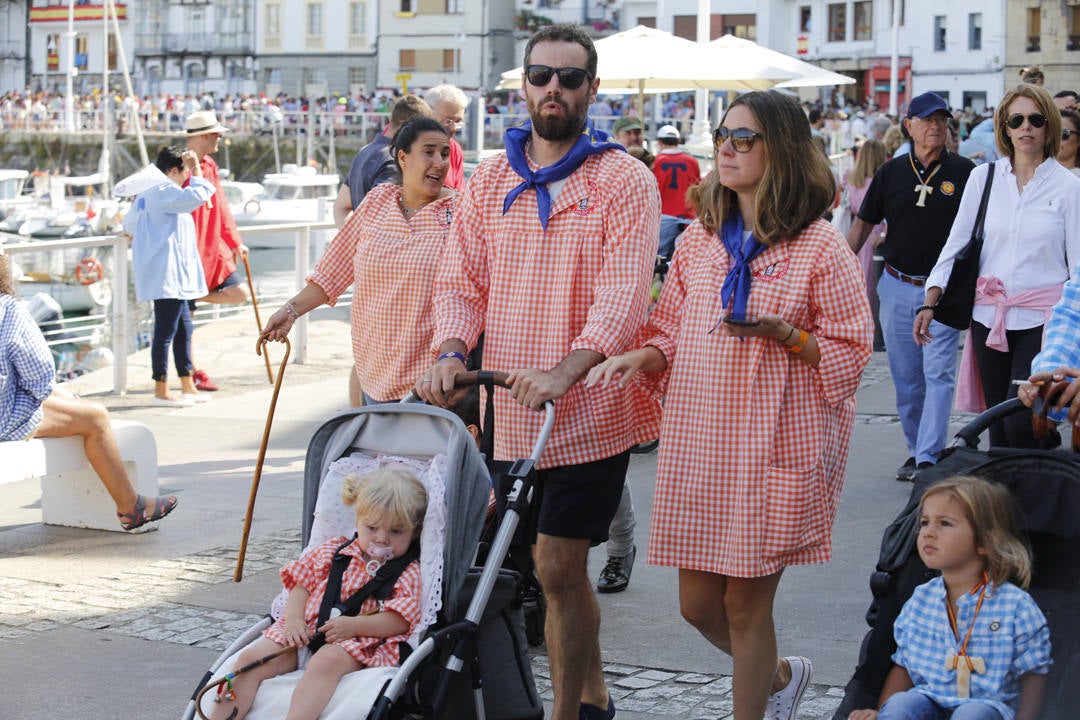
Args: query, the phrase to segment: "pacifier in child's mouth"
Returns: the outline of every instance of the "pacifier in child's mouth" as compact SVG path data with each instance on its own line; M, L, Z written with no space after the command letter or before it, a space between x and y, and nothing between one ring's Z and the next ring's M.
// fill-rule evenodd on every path
M394 551L391 546L376 542L371 542L366 551L370 559L367 565L368 572L374 574L386 562L393 558Z

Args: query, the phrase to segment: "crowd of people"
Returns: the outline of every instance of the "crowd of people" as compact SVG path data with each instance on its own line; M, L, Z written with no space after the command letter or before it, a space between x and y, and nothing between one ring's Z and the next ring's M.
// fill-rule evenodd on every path
M886 116L827 114L776 91L744 93L729 104L712 133L714 169L705 175L679 146L688 129L664 124L646 151L646 123L629 113L609 118L597 109L597 55L590 37L572 25L538 30L525 47L521 96L529 120L504 132L505 152L483 161L466 182L455 138L468 98L448 85L395 100L385 133L360 151L339 193L334 215L340 229L301 290L267 320L261 339L284 341L298 317L336 299L352 283L353 405L392 402L410 393L443 408L455 403L455 376L472 367L509 371L510 391L495 398L494 460L529 456L545 401L556 401L558 419L541 459L526 527L547 606L545 630L556 719L612 720L617 708L604 680L599 642L600 608L593 593L625 590L636 553L626 477L632 451L660 441L647 560L678 569L678 612L701 636L732 659L734 717L738 720L793 720L813 673L812 659L779 653L773 605L786 568L829 561L855 414L855 393L872 351L876 301L909 457L896 476L909 481L941 459L954 397L960 332L966 330L970 373L988 406L1015 395L1030 404L1040 383L1079 377L1080 282L1070 271L1080 253L1080 180L1075 176L1077 115L1029 77L1007 93L993 114L995 157L966 158L953 146L965 130L942 97L926 92L910 100L892 148ZM925 492L920 504L919 557L941 576L917 589L896 623L894 667L875 707L855 710L852 720L937 717L997 720L1037 719L1050 663L1047 621L1026 591L1032 560L1018 537L1008 492L984 480L956 477ZM223 201L212 155L226 126L202 104L185 113L187 151L162 151L157 164L166 180L136 196L141 210L130 226L137 242L168 246L188 260L190 276L162 266L138 296L161 303L161 338L155 326L154 375L161 399L184 403L198 380L183 317L190 301L241 302L234 258L245 251ZM305 676L307 715L314 717L341 674L374 662L354 647L364 636L387 637L407 631L407 601L360 623L327 623L330 645ZM317 628L312 610L325 581L308 557L285 568L290 611L253 653L304 645ZM416 533L416 511L358 507L359 557L377 560L392 530L400 556ZM957 328L934 316L950 282L956 260L981 229L972 309ZM104 476L125 526L156 519L171 511L175 498L133 500ZM57 431L46 387L22 403L35 412L13 431L18 437ZM1009 424L991 429L992 444L1025 448L1048 444ZM829 143L858 148L852 172L837 179L828 158ZM609 541L608 565L596 584L586 576L589 549ZM184 392L168 394L165 362L170 341ZM1075 421L1078 410L1065 408L1080 386L1073 382L1054 407ZM655 305L650 295L659 255L667 271ZM844 204L851 217L846 236L828 218ZM295 653L263 670L265 677L296 667ZM254 680L235 699L241 715L254 694ZM881 254L886 270L874 284L871 255ZM831 121L840 123L826 143L820 138Z

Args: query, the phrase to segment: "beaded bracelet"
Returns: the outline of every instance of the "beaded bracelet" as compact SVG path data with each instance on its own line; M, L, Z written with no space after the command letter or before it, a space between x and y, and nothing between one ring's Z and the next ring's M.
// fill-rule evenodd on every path
M283 308L290 317L295 321L299 319L300 315L297 311L295 305L293 301L289 301Z
M443 353L437 358L437 363L445 359L449 359L453 358L459 360L464 366L466 363L466 359L465 355L459 352L455 351L452 351Z
M917 308L916 313L917 315L925 310L930 310L933 314L935 310L935 306L926 305L922 305Z
M799 329L799 338L797 342L790 346L785 345L785 349L790 353L794 355L801 354L804 350L809 339L810 335L806 330Z

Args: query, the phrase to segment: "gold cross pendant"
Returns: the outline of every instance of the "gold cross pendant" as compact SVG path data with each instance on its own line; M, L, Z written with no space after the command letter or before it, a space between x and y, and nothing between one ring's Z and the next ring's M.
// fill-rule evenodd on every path
M958 656L954 654L948 654L945 665L947 670L957 670L957 698L970 698L970 682L972 673L985 674L986 670L984 659L980 657L964 656Z
M926 184L919 184L914 187L915 192L919 193L919 197L916 203L916 207L925 207L925 200L927 195L932 193L934 188Z

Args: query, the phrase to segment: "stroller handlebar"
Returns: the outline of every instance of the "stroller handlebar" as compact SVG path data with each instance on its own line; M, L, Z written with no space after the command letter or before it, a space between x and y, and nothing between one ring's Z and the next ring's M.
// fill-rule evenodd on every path
M477 385L489 385L498 386L509 389L511 386L507 383L508 373L500 371L489 371L479 370L459 373L455 377L455 388L462 388ZM541 431L535 443L530 457L535 462L539 461L540 457L553 429L555 418L555 408L552 400L546 400L543 406L545 417Z

